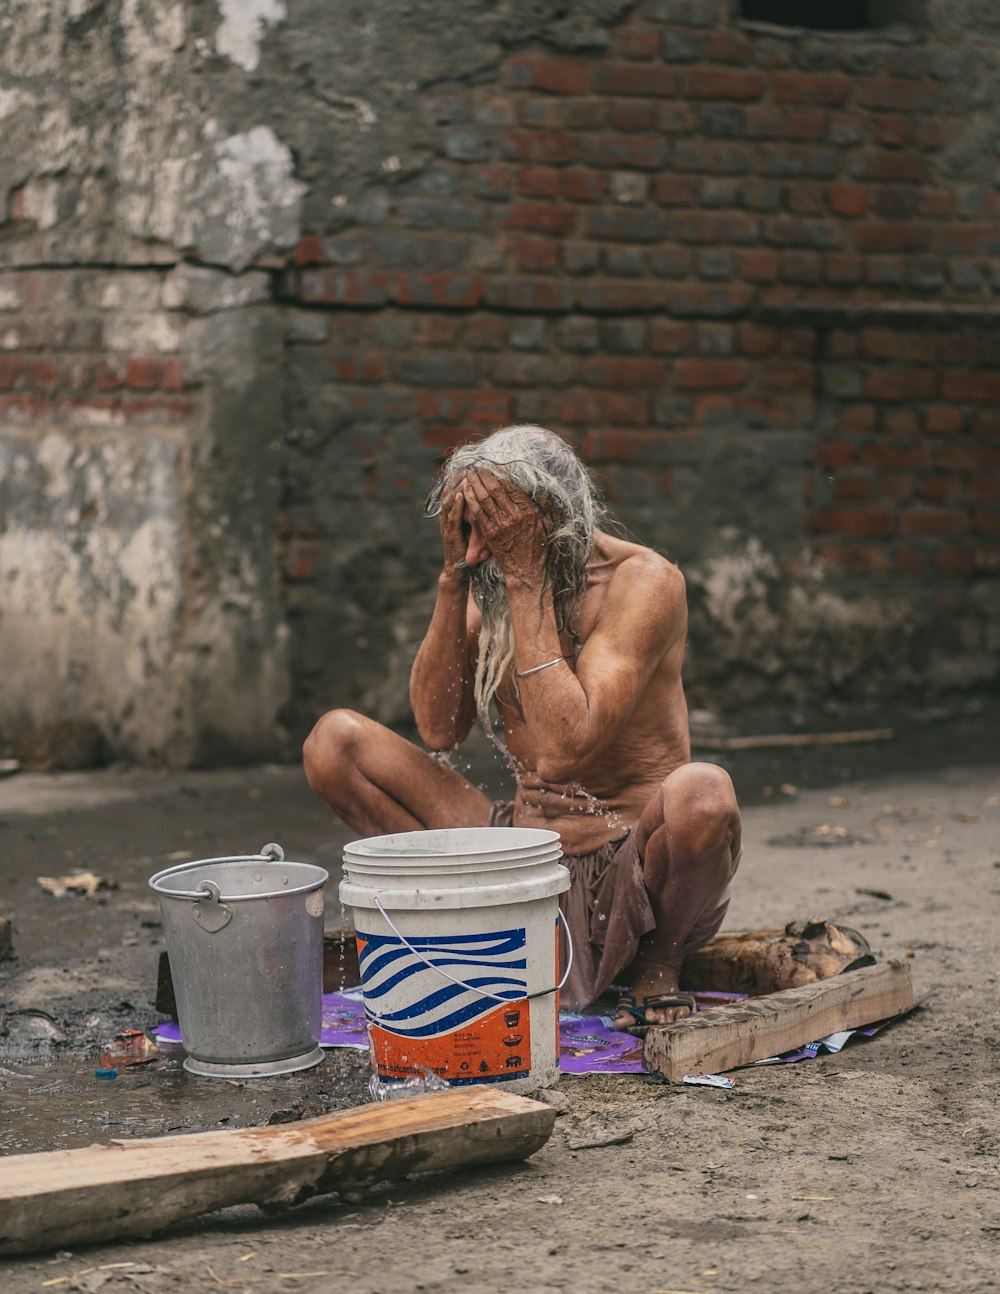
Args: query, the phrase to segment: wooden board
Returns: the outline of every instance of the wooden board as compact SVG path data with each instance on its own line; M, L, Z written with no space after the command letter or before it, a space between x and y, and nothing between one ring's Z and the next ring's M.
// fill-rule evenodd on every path
M14 956L13 949L13 937L12 939L13 928L10 919L6 918L0 917L0 960L10 959Z
M644 1038L644 1068L660 1072L676 1082L687 1074L724 1072L818 1040L836 1031L856 1028L898 1014L914 1005L910 967L893 959L886 963L842 973L826 980L757 997L726 1007L715 1008L667 1026L651 1028Z
M416 1172L524 1158L538 1150L550 1136L556 1113L551 1106L481 1085L361 1107L293 1124L112 1142L83 1148L0 1158L0 1256L158 1232L175 1222L235 1204L290 1205L333 1189L356 1189Z

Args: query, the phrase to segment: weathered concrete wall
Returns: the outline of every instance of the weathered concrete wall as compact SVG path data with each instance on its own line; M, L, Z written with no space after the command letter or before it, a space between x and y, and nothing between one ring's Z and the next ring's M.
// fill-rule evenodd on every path
M1000 639L1000 391L996 379L1000 269L995 138L1000 77L1000 18L981 0L884 1L870 31L832 34L743 23L738 0L523 0L336 6L309 0L19 0L0 13L0 664L15 685L0 698L0 738L59 714L96 717L118 753L177 763L291 751L322 708L347 703L404 723L408 666L431 604L439 541L417 505L446 447L512 419L540 421L571 437L598 472L620 521L684 567L693 603L688 679L693 701L725 710L771 702L799 706L995 683Z

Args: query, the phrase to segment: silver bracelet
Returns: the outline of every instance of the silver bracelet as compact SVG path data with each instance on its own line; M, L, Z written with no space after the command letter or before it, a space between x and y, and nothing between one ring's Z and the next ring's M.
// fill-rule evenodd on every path
M521 678L548 668L563 661L571 659L571 656L559 656L541 664L523 671L517 671L514 677Z

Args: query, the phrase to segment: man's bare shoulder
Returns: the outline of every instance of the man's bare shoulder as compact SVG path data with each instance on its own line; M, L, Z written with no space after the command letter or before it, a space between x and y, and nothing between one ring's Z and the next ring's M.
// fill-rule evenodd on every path
M599 532L595 544L595 553L600 561L609 564L612 589L633 593L637 587L645 588L648 597L664 600L673 606L686 601L686 585L684 577L678 566L662 555L642 545Z

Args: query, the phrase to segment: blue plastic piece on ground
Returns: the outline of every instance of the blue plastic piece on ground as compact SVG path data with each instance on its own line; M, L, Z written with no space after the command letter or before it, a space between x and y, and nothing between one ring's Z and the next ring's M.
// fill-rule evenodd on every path
M97 1069L95 1072L95 1078L112 1080L117 1078L118 1074L117 1068L112 1068L110 1069Z

